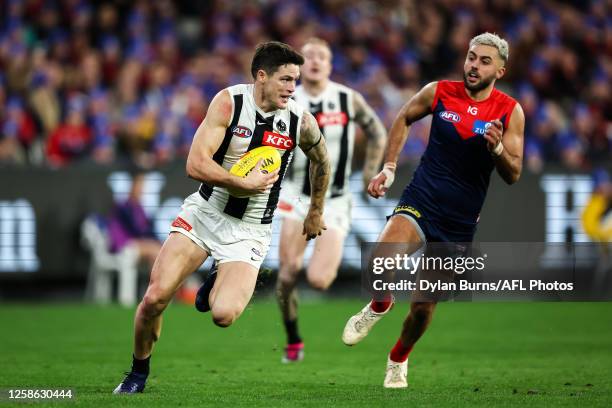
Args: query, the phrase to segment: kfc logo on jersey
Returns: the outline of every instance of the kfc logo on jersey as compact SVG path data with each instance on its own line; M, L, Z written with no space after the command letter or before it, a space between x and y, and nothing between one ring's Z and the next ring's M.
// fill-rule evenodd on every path
M444 120L448 122L454 123L458 123L462 120L461 119L460 115L454 112L450 111L442 111L444 112L440 112L439 117Z
M272 146L281 149L286 150L290 150L294 148L294 143L292 139L288 136L282 135L278 133L268 131L264 131L263 140L262 145Z
M252 135L252 131L249 129L243 126L235 126L232 128L232 132L233 136L244 138L250 138Z
M321 112L316 115L316 120L319 127L322 127L330 125L346 125L348 121L348 117L345 112L325 113Z

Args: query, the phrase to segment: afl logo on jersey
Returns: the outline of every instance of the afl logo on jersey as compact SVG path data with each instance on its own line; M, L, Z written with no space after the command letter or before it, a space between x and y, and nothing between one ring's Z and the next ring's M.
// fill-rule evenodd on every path
M444 112L440 112L439 117L447 122L458 123L462 120L461 119L460 115L454 112L450 111L442 111Z
M252 135L252 131L249 129L243 126L236 126L232 128L232 132L233 136L244 138L250 138Z

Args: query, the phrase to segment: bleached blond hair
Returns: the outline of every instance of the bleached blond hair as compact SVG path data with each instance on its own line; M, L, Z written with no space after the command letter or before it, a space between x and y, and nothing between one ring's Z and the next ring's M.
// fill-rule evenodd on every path
M474 37L470 41L469 46L470 48L475 45L485 45L495 47L498 51L499 55L504 62L504 66L508 62L509 52L509 47L508 42L496 34L494 33L485 32Z

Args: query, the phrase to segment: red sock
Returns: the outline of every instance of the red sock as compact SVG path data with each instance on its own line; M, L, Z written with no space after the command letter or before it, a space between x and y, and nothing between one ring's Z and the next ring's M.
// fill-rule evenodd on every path
M378 313L382 313L388 310L392 303L391 299L387 300L380 301L372 300L370 306L370 307L374 312Z
M402 344L400 339L398 339L390 354L390 359L395 362L402 362L406 361L409 355L413 348L413 346L407 347Z

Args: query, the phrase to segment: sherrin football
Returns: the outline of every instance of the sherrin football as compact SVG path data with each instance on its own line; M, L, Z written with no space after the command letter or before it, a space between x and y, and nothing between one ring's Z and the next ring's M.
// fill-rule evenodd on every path
M280 167L281 163L281 156L276 147L268 146L261 146L247 152L230 168L229 172L234 175L240 177L246 177L249 173L257 164L260 159L262 160L261 171L265 173L269 173L274 171ZM248 197L249 194L240 193L230 189L227 190L234 196L239 197Z

